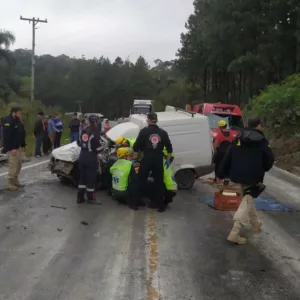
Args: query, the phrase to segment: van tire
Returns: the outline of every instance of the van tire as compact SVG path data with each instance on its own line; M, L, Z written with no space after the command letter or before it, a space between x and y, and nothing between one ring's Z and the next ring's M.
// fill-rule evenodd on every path
M195 182L196 177L195 176L195 172L191 169L182 169L184 170L179 170L175 175L175 179L177 183L178 189L191 189L193 186Z

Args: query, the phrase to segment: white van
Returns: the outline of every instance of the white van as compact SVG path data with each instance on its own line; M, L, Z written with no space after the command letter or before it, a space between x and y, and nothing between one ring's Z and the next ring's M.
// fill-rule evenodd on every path
M158 121L157 125L167 131L170 137L175 155L174 166L176 180L180 189L190 189L194 185L195 179L213 172L212 156L213 154L211 137L210 132L209 121L207 117L201 114L193 113L167 106L165 112L158 112ZM140 129L147 126L146 116L140 114L130 116L130 122L119 124L113 128L106 134L109 139L115 141L119 136L136 138L138 136Z

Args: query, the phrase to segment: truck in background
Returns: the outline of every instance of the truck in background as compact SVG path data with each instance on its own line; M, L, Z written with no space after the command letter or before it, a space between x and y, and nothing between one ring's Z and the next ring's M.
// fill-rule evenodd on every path
M155 111L154 104L154 100L134 100L132 110L131 108L130 115L135 114L147 114Z
M189 111L202 114L208 117L211 130L212 139L218 135L219 130L218 125L219 120L225 120L227 123L227 130L229 130L233 139L237 135L240 130L244 128L244 122L241 110L239 106L231 104L215 103L200 103L191 108L191 105L186 105L186 110Z

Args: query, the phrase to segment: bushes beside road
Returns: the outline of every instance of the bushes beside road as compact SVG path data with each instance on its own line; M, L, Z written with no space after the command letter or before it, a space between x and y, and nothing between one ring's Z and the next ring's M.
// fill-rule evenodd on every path
M274 84L269 86L263 91L257 97L253 99L252 104L248 105L245 111L245 115L253 114L261 116L269 127L280 133L287 133L293 135L298 135L300 132L300 74L296 74L289 77L279 84Z
M247 106L244 112L246 117L250 115L256 115L261 116L265 124L265 132L269 139L276 158L276 164L280 167L298 175L300 175L300 73L286 78L282 83L271 85L254 98L251 104Z

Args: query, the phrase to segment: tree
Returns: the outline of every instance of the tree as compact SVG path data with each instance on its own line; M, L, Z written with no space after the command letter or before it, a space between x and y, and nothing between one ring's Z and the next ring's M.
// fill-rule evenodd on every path
M15 38L13 34L11 32L4 30L0 30L0 60L2 59L6 61L9 66L13 66L14 64L14 60L9 50L8 50L11 45L15 42Z
M247 0L243 1L235 0L194 0L194 13L190 16L186 25L187 32L181 35L182 48L178 50L178 57L177 64L194 86L198 87L203 99L207 101L218 101L236 103L242 105L246 104L255 95L269 84L279 82L300 69L299 24L299 3L294 0L278 0L270 2L269 0Z

